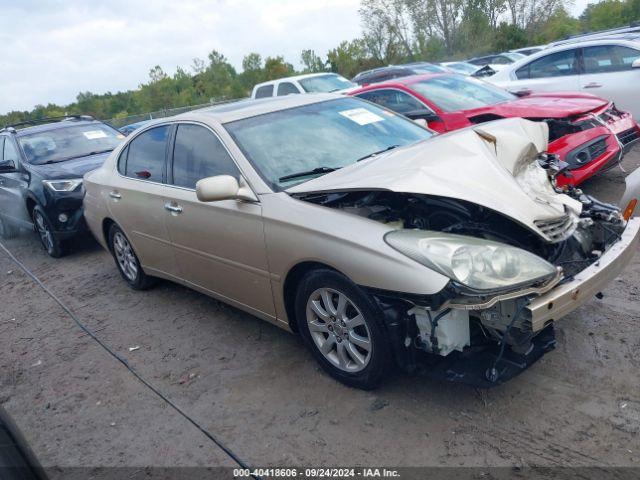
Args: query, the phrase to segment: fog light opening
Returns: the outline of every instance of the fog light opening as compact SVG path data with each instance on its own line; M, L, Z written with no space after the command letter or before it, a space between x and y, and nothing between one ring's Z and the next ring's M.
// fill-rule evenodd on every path
M63 213L61 214L59 214L58 218L59 222L64 223L66 223L68 220L68 215Z

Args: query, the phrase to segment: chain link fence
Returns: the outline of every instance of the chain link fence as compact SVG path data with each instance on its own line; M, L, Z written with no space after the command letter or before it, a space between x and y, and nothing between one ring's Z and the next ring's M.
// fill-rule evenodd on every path
M187 112L208 107L230 103L242 100L246 100L246 98L236 98L238 99L222 100L217 100L213 99L208 103L197 105L179 107L160 110L148 113L115 118L104 120L104 122L118 128L138 122L149 120L174 116Z

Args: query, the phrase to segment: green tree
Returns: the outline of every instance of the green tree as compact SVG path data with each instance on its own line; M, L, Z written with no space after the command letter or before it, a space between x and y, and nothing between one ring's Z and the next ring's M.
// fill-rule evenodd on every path
M240 80L244 88L249 91L257 84L263 82L265 78L265 74L263 66L263 61L261 55L257 53L248 53L243 59L242 65L244 70L240 76Z
M638 20L638 16L634 19L627 18L633 9L628 7L631 2L627 2L616 0L604 0L598 3L589 4L581 16L582 27L585 31L589 31L606 29L624 25L629 23L633 20Z
M265 72L265 80L269 80L281 78L290 76L296 73L294 67L290 64L286 62L282 56L278 56L274 57L267 57L265 61L264 74Z
M527 34L522 28L517 25L502 22L499 26L495 36L493 46L496 51L507 51L507 50L519 48L527 46L528 42Z
M303 73L312 73L321 72L325 70L325 62L312 50L308 49L302 51L301 56L301 62L304 66Z

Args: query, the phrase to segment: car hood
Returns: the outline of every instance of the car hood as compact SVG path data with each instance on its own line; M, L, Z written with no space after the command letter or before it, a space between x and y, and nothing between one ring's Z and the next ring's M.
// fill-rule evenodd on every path
M573 117L602 109L607 106L609 102L593 95L576 93L559 93L555 94L532 94L515 100L477 109L466 110L462 113L469 118L479 115L490 113L505 117L544 118L562 118Z
M555 192L544 169L537 162L536 157L548 147L548 126L544 123L515 118L496 121L442 135L368 159L290 188L285 191L290 194L359 190L387 190L397 192L433 195L468 201L504 214L550 240L539 227L541 223L569 215L574 225L582 208L580 203L566 195Z
M44 179L82 178L87 173L100 167L104 162L111 152L101 154L88 156L56 163L41 165L36 165L30 164L28 168L32 171L35 172Z

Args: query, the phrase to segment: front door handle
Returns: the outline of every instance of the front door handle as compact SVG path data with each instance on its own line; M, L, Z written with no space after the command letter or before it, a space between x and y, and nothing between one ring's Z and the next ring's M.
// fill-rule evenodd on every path
M182 207L178 205L174 205L170 203L166 203L164 206L165 209L173 214L180 214L184 211Z
M601 88L602 86L601 84L594 82L592 82L584 86L585 89L592 88Z
M122 198L121 193L120 195L117 191L113 191L109 193L109 196L114 199L118 200Z

